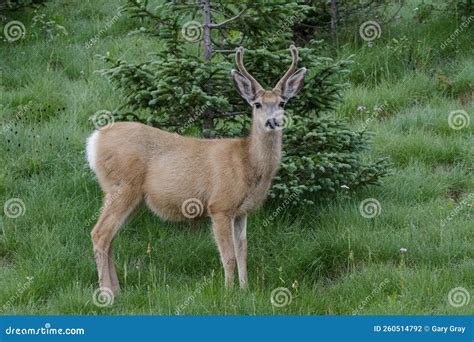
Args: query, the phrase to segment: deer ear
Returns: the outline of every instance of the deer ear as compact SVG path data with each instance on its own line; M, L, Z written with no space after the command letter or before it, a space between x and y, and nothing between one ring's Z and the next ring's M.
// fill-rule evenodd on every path
M283 89L282 94L284 98L288 99L296 95L298 92L302 87L304 82L304 78L307 71L306 67L301 69L297 70L294 74L290 76L283 86Z
M255 92L253 88L252 83L249 79L242 75L239 71L233 69L231 73L236 87L242 97L243 97L250 105L255 97Z

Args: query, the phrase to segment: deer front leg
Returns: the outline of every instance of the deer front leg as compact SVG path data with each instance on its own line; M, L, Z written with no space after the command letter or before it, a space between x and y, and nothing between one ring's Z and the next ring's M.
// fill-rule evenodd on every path
M233 241L233 219L227 215L221 213L211 214L212 220L214 236L219 250L225 274L225 285L227 289L233 287L234 280L235 260L235 253Z
M234 219L234 228L233 232L235 252L237 262L239 278L240 287L244 289L248 287L247 268L247 215L243 215Z

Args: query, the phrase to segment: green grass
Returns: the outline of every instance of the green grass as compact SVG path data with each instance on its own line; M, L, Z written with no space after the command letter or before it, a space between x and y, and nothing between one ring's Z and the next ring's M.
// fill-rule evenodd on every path
M223 273L208 222L177 224L165 223L144 209L128 223L115 242L116 261L122 292L112 307L99 308L91 301L98 283L89 234L101 204L102 194L85 161L84 142L93 129L88 118L98 110L117 108L122 96L94 71L105 67L95 55L109 53L131 60L140 60L158 48L157 42L142 35L127 36L135 24L124 16L108 30L90 50L83 45L115 15L117 6L109 2L69 2L51 1L43 11L50 16L62 13L62 23L70 34L48 40L39 29L29 31L25 40L13 43L1 42L0 118L2 123L0 138L0 197L3 203L12 198L20 198L25 204L25 214L13 220L2 213L0 236L0 309L3 314L172 314L183 304L182 314L297 314L351 314L358 308L358 314L473 314L474 302L458 308L448 305L448 292L455 287L465 287L474 298L474 231L472 227L472 202L463 202L474 190L472 174L472 125L461 130L454 130L448 126L448 114L454 110L466 110L472 116L474 105L461 99L462 95L473 90L474 65L470 50L451 47L435 58L428 56L456 26L452 23L427 23L418 27L402 22L395 24L385 39L407 35L409 45L420 45L417 62L410 68L381 42L371 48L349 44L342 47L341 54L354 53L356 61L350 80L352 85L337 113L357 127L373 116L372 107L384 105L383 113L367 124L376 133L372 155L390 156L394 165L394 172L383 184L351 195L342 194L329 202L285 210L266 228L263 223L280 204L270 202L249 217L249 291L224 291ZM381 205L381 215L371 219L363 217L358 210L360 201L374 197ZM292 293L292 303L283 307L274 307L269 300L273 289L286 286ZM32 13L12 18L23 21L28 29ZM458 39L468 44L473 31L466 31ZM443 28L437 37L430 34L430 25ZM445 88L438 75L445 75L453 86ZM27 110L19 116L19 106L27 106ZM359 104L368 108L363 112L356 111Z

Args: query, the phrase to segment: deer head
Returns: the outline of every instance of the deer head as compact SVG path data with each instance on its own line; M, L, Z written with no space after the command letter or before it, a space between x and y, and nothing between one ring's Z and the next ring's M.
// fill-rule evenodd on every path
M292 63L288 70L272 90L265 90L250 74L246 69L243 63L243 47L238 48L236 52L236 63L239 70L232 70L232 76L237 89L242 97L253 107L253 114L254 122L261 125L267 131L273 131L282 126L284 113L284 108L288 100L292 97L296 95L303 85L304 77L307 71L306 67L296 71L298 60L298 52L295 46L291 44L290 49L292 57Z

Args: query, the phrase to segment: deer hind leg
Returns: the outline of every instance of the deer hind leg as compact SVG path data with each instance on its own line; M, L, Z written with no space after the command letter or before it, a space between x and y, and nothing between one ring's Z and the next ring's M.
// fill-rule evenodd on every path
M114 238L127 219L140 202L140 195L129 191L119 190L114 193L108 193L105 198L104 204L101 210L101 214L94 228L91 233L92 242L98 271L99 281L100 288L107 288L111 290L115 293L119 293L119 284L113 259L112 244Z
M219 213L217 214L211 214L213 229L214 236L220 253L222 263L224 268L225 276L225 286L229 288L233 287L234 280L235 260L235 253L233 239L233 222L232 218L224 214Z
M234 219L233 233L235 252L237 262L240 288L247 288L248 284L247 269L247 215L243 215Z
M120 287L115 267L115 264L113 254L113 246L111 242L108 252L107 257L108 255L108 267L111 286L111 290L116 294L120 291Z

